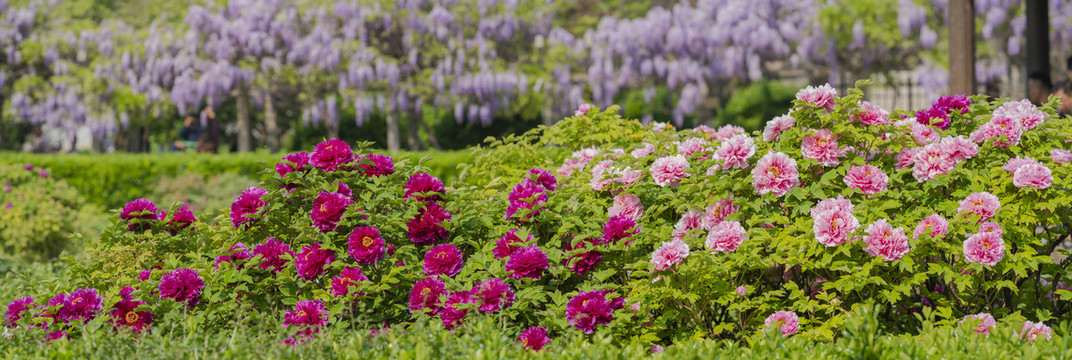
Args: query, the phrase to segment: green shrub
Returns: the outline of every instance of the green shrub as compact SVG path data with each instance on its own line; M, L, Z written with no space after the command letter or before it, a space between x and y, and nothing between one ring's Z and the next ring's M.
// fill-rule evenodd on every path
M68 240L68 235L77 231L86 232L90 223L99 210L83 200L78 191L63 180L59 180L47 169L30 165L0 165L0 237L0 255L27 260L42 260L58 256L62 251L75 249Z

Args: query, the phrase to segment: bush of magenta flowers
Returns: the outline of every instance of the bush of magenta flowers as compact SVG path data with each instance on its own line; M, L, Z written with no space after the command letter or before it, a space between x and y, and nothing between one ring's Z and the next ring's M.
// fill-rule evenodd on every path
M1068 236L1068 139L1072 138L1068 120L1055 117L1052 104L1038 108L1022 102L987 101L980 97L947 97L921 112L888 112L865 102L857 89L842 98L827 86L802 90L791 113L770 121L763 132L751 135L733 126L678 131L664 124L645 125L587 106L557 125L498 140L474 152L474 162L465 167L458 182L448 187L415 164L400 163L335 139L322 142L310 153L288 154L274 167L274 179L246 189L232 204L228 217L196 219L179 205L164 211L145 199L127 203L113 226L72 263L71 282L80 290L50 296L52 300L18 299L8 309L8 322L58 339L88 320L138 332L171 322L221 332L239 322L267 322L285 344L298 344L334 328L381 329L421 321L456 330L473 317L493 317L520 345L539 350L566 333L610 333L625 341L661 345L693 338L748 339L769 332L815 340L831 340L853 310L871 300L883 305L879 320L890 329L913 333L921 313L935 314L946 326L966 322L984 334L993 326L1014 327L1027 342L1050 337L1047 321L1069 312L1068 261L1055 262L1058 240Z

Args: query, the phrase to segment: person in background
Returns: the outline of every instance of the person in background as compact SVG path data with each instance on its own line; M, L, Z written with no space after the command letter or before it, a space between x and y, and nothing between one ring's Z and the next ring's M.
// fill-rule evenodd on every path
M219 134L219 127L213 108L209 105L201 114L203 123L205 123L207 127L205 136L202 136L197 143L196 151L200 153L217 153Z
M1058 114L1063 117L1064 116L1072 115L1072 80L1065 81L1058 84L1055 89L1055 93L1060 99L1060 103L1057 108Z
M197 143L201 130L199 126L197 125L193 116L186 116L183 122L183 126L180 130L177 139L172 145L172 151L185 151L189 149Z
M1028 98L1034 105L1039 106L1047 101L1048 96L1051 94L1052 88L1052 84L1048 75L1042 72L1032 72L1028 77Z

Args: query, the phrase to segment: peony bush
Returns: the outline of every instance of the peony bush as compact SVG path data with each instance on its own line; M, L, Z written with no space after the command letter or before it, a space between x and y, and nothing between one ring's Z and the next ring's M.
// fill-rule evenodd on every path
M886 331L919 332L922 318L935 318L938 325L971 328L983 335L995 327L1017 330L1025 342L1049 340L1053 320L1069 314L1068 252L1057 245L1069 235L1069 120L1056 117L1052 103L1038 108L1027 103L963 96L945 97L920 112L888 111L866 102L857 88L840 97L829 85L801 90L792 112L769 122L763 131L750 134L735 126L679 130L662 123L644 124L589 106L554 126L495 140L476 150L456 182L446 185L422 167L334 139L320 143L312 153L287 154L270 172L273 179L251 186L236 197L228 213L212 219L197 218L179 203L164 208L145 200L131 200L104 234L88 243L85 255L72 259L68 281L84 293L41 301L19 297L8 307L8 325L43 339L70 336L84 322L109 321L119 330L152 331L172 323L219 333L254 322L273 324L279 344L299 345L335 329L364 329L372 333L427 323L460 332L477 317L494 322L521 347L538 350L556 345L555 337L602 333L655 348L698 339L752 341L764 336L787 336L831 342L846 325L849 314L879 304L875 317ZM24 294L45 299L54 294Z

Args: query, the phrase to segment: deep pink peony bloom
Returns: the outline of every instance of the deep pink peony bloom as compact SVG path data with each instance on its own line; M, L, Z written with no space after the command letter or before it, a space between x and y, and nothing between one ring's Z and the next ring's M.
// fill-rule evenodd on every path
M548 335L547 329L543 327L530 327L522 332L517 341L520 342L523 347L531 349L535 351L540 351L545 346L553 341Z
M686 172L689 168L689 161L683 156L677 155L675 156L664 157L654 161L651 167L650 172L656 184L663 187L667 186L676 187L680 184L680 180L691 175Z
M557 189L557 180L555 176L550 172L544 169L540 168L532 168L528 173L534 177L533 180L547 191L553 191Z
M523 179L519 184L515 185L508 197L509 205L505 214L504 219L509 219L515 215L519 210L525 209L530 211L518 220L524 223L539 215L544 203L546 203L548 196L546 190L535 182L530 179Z
M453 276L459 273L463 266L462 253L454 244L442 244L433 247L427 251L424 257L424 261L423 270L424 274L430 276L443 274L449 276Z
M449 238L450 232L441 224L451 219L451 214L436 202L428 202L415 218L407 222L407 234L411 242L420 245L429 245Z
M747 232L739 222L731 220L718 223L711 228L706 240L705 245L707 248L715 251L727 253L735 251L743 242L747 240Z
M441 318L443 326L448 329L454 329L462 323L468 313L469 309L461 309L456 306L458 304L474 304L475 300L470 291L459 291L449 294L448 298L439 314Z
M342 165L348 164L354 161L355 157L350 145L344 141L336 138L322 142L316 145L313 152L310 156L310 164L324 171L335 171Z
M613 216L603 225L603 233L601 239L601 244L616 244L620 241L631 237L641 232L639 225L631 218L623 216ZM624 243L628 246L632 242L631 240Z
M150 229L152 223L163 219L165 214L161 211L149 200L145 198L141 198L127 203L121 211L120 218L127 222L128 231L136 231L140 232Z
M643 143L642 147L635 149L630 152L630 155L637 159L642 158L655 152L655 148L653 144L647 143Z
M128 294L134 290L126 286L120 294L124 296L122 300L113 305L112 310L108 313L111 317L110 322L112 322L117 330L121 327L126 327L135 333L140 333L152 323L154 319L152 311L135 311L136 308L147 303L143 301L136 301Z
M262 262L258 267L262 269L267 269L271 268L276 272L281 271L288 261L282 258L282 254L287 254L294 255L289 246L277 240L273 237L269 237L266 242L255 246L252 253L254 256L259 255L262 257Z
M723 162L723 165L716 165L715 168L722 169L745 169L749 166L748 161L755 153L757 148L754 142L750 136L741 134L743 135L736 135L722 143L714 153L714 158Z
M204 284L197 272L188 268L180 268L163 275L160 283L158 289L160 293L159 299L171 299L181 303L185 303L191 308L195 306L199 303L199 297Z
M227 254L219 256L215 258L215 268L218 269L220 264L226 262L237 263L241 260L246 260L252 258L253 256L247 247L243 243L238 243L230 248ZM238 266L239 270L245 265L240 263Z
M404 187L406 191L404 198L414 198L420 201L436 201L441 200L440 193L445 193L445 188L441 180L427 173L418 173L411 176ZM423 193L427 195L416 195Z
M675 142L679 153L687 157L697 153L705 152L708 149L704 146L707 144L707 140L702 138L690 138L682 142Z
M913 167L915 163L915 159L916 155L920 152L921 148L903 148L895 157L896 163L895 168L899 170Z
M669 242L663 242L661 247L655 250L652 255L651 262L653 264L655 271L661 271L666 270L681 263L689 254L689 245L682 240L676 239Z
M783 336L789 336L797 333L799 326L799 317L792 311L776 311L765 320L763 332L766 333L767 328L775 327Z
M684 213L679 221L675 225L675 227L672 233L672 237L676 239L681 239L691 230L701 227L705 213L695 210L689 210Z
M96 289L92 288L85 288L76 290L69 295L62 296L58 295L48 304L51 306L62 304L59 308L54 316L58 320L68 321L73 320L78 320L84 323L89 321L95 318L102 308L103 300ZM52 302L60 299L63 301L56 303Z
M563 260L563 265L578 275L582 275L594 269L599 264L602 259L602 253L597 250L593 250L573 255ZM595 246L598 242L594 239L588 238L578 242L575 247L571 242L567 242L565 250L569 252L579 249L587 249Z
M617 297L612 300L607 300L606 295L614 292L614 290L601 290L589 292L580 291L578 295L572 298L567 304L567 309L565 315L570 324L575 328L587 334L593 333L596 329L598 325L605 325L609 323L613 320L613 311L624 308L624 299Z
M386 250L385 240L381 237L378 228L372 226L356 227L348 238L348 254L360 264L365 265L371 265L383 258Z
M196 219L186 204L182 204L171 216L166 224L166 228L171 235L175 235L179 230L188 229L196 220Z
M1047 167L1038 163L1024 165L1018 168L1013 175L1013 185L1019 188L1026 187L1033 187L1037 189L1046 189L1052 184L1053 180L1052 171Z
M801 148L801 152L804 158L817 160L822 166L837 166L840 162L839 157L845 156L845 152L839 148L837 140L833 135L831 131L827 129L814 130L814 135L805 136L802 142Z
M858 220L852 213L854 208L850 201L840 196L836 199L832 198L825 199L810 210L813 220L813 231L818 241L822 244L828 246L835 246L853 241L851 235L860 225Z
M1056 163L1067 163L1072 162L1072 151L1060 149L1052 149L1050 153L1052 160Z
M313 206L310 217L313 221L313 226L319 229L320 233L327 233L337 228L337 224L345 213L347 207L355 202L340 193L321 191Z
M445 285L442 281L435 277L431 277L417 281L410 292L409 303L411 313L426 309L431 311L432 315L438 313L441 308L440 300L440 296L444 294L450 294L445 289Z
M1001 168L1011 173L1015 173L1017 169L1025 165L1031 164L1035 165L1040 163L1033 158L1027 157L1016 157L1008 160Z
M887 190L888 176L878 167L871 165L859 165L850 167L845 176L844 181L847 186L851 188L858 189L866 195L873 195L879 192Z
M635 221L639 220L644 210L644 207L639 198L633 195L625 194L614 196L614 198L611 206L608 210L608 214L610 217L621 216L629 218Z
M332 294L336 296L344 296L350 294L350 286L356 286L357 282L361 282L370 280L363 273L360 268L352 267L347 267L342 271L340 275L333 278L331 282ZM360 293L357 295L364 295L364 293Z
M490 279L483 282L477 283L471 291L471 295L474 299L477 306L478 304L478 310L486 312L494 312L511 306L515 299L515 295L510 286L501 279Z
M975 327L974 332L982 334L986 334L987 338L989 335L989 330L996 325L996 321L992 315L988 313L977 313L979 314L966 315L959 323L969 322L969 324L974 324Z
M711 230L716 225L724 221L727 217L736 213L740 208L740 206L734 204L732 198L723 198L707 206L706 211L702 220L702 228L706 230Z
M919 111L916 112L916 121L923 126L928 127L934 126L933 127L946 130L950 127L951 123L949 118L947 109L936 106L932 106L931 108Z
M920 235L928 235L932 237L937 237L948 233L949 224L947 220L938 214L932 214L919 223L913 232L914 238L918 240Z
M238 228L242 224L261 219L255 215L261 208L266 206L267 202L261 199L267 194L266 190L261 188L250 186L248 189L244 190L231 206L230 216L232 220L232 226Z
M763 140L766 142L773 142L777 140L781 133L795 126L795 119L789 114L779 116L767 122L763 132Z
M971 194L963 200L959 202L960 206L958 212L966 211L981 216L979 223L994 216L1001 207L998 197L987 192L978 192Z
M831 112L834 108L837 96L837 91L828 84L825 84L817 87L809 86L804 89L799 90L796 94L796 99L817 107L825 109L826 112Z
M362 162L366 159L372 162L372 165L358 165L363 171L366 176L379 176L390 175L394 173L394 167L393 158L387 155L377 154L370 154L363 157Z
M498 259L504 258L510 256L515 251L523 246L524 242L532 240L532 234L528 235L527 239L523 241L516 235L517 229L512 229L499 239L497 240L495 249L492 251L495 258Z
M777 196L785 195L789 190L800 185L799 176L796 165L796 161L783 153L775 152L763 156L752 170L753 184L756 193L760 195L771 193Z
M966 262L970 263L974 262L993 267L1004 257L1005 246L1000 234L996 232L980 232L969 237L963 244L963 249Z
M545 269L549 267L548 256L534 244L529 246L516 249L509 257L505 264L505 269L509 272L509 276L516 279L526 278L539 279Z
M868 246L864 250L873 256L883 256L883 261L895 261L900 259L911 250L910 245L903 228L898 228L894 229L885 219L879 219L870 225L865 231L869 234L864 237L864 241Z
M280 178L285 177L287 173L306 170L306 166L308 166L310 161L310 157L308 153L304 152L296 152L283 156L284 162L277 163L275 167L276 171Z
M852 115L852 119L858 121L862 124L867 125L886 125L889 121L888 117L890 113L878 106L866 101L859 102L861 113Z
M335 256L334 251L327 249L322 249L319 242L317 242L303 247L295 258L295 265L298 276L305 281L314 281L320 274L324 273L325 267L335 260Z
M745 133L744 128L734 125L729 124L721 126L712 136L715 139L723 141L727 140L738 134L742 134Z
M16 322L23 318L22 313L31 310L35 307L34 303L35 299L32 297L24 297L13 300L7 307L5 314L5 322L7 326L14 327L16 326Z
M294 310L289 310L284 313L284 328L292 326L299 328L296 335L300 338L310 338L326 325L329 319L329 312L320 300L305 300L296 302ZM299 342L305 339L300 339ZM293 338L291 342L293 345Z
M1022 340L1026 340L1030 343L1033 343L1043 337L1047 340L1051 340L1052 331L1050 327L1041 322L1039 323L1035 323L1030 321L1026 321L1021 331L1020 337Z

